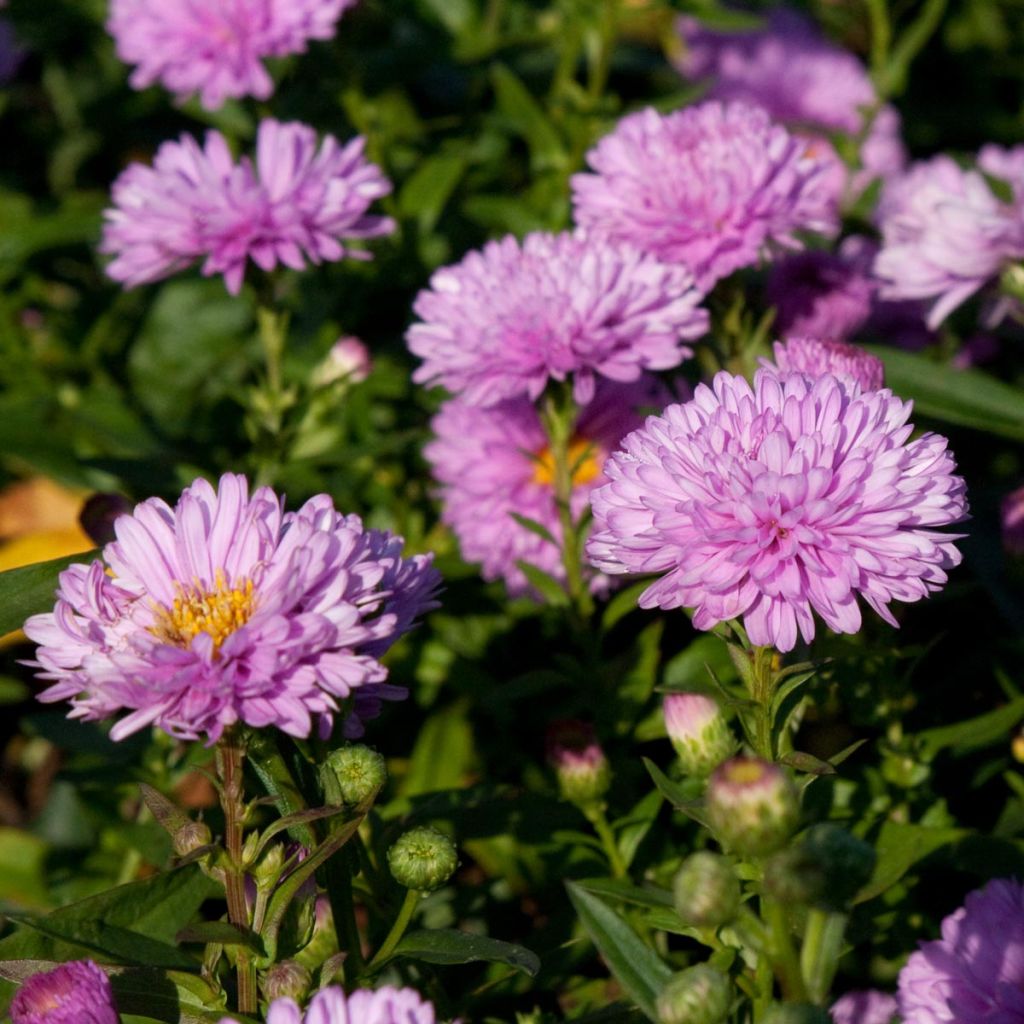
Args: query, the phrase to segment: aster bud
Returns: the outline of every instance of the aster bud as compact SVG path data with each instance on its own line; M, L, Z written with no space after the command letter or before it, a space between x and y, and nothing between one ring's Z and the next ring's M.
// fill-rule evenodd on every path
M763 1024L832 1024L832 1020L827 1011L811 1004L799 1003L776 1004L768 1008L762 1020Z
M609 789L611 778L610 768L606 757L597 740L592 726L582 721L567 720L555 723L548 730L546 748L548 761L555 770L561 795L565 799L577 805L593 804L600 801Z
M298 1003L303 1003L312 986L312 975L308 969L294 960L285 960L274 965L267 971L262 980L262 993L268 1003L278 999L289 998Z
M173 847L178 856L184 857L213 842L209 828L203 823L194 821L190 818L160 792L147 784L141 783L140 792L147 807L157 821L171 837Z
M836 825L825 823L812 827L796 845L774 855L766 865L764 883L769 892L782 902L815 905L834 911L842 911L859 889L869 880L874 869L876 854L871 846Z
M367 347L360 339L350 336L342 336L333 345L321 363L314 369L311 380L314 387L323 388L338 382L359 383L367 379L372 369L372 361Z
M211 845L212 841L211 831L204 823L191 820L172 835L173 848L179 857L185 857L205 847Z
M657 1014L660 1024L718 1024L727 1016L732 996L732 986L727 975L708 964L698 964L672 976L659 994L656 1004Z
M392 845L387 854L388 862L392 875L400 885L416 891L430 892L442 887L459 866L455 845L447 835L429 826L419 826L406 832Z
M728 760L717 768L709 780L706 797L708 819L714 833L727 847L744 856L758 856L772 853L783 845L796 828L799 812L797 793L788 775L779 766L757 758L741 756Z
M697 693L672 693L665 696L663 706L666 729L686 775L704 778L735 751L736 742L718 702L708 696Z
M697 927L718 927L733 920L740 906L741 894L739 880L730 862L721 855L706 851L702 851L689 856L683 863L676 875L673 884L674 902L677 912L684 923Z
M250 869L252 875L259 889L268 891L277 885L280 880L286 858L286 853L284 845L280 843L274 843L269 846ZM243 856L248 863L255 854L255 847L250 850L243 850ZM255 837L258 842L259 837L257 833L252 833L246 842L246 848L250 847L249 839Z
M321 776L325 797L330 804L355 806L370 801L383 785L387 778L386 762L381 754L364 745L355 744L331 752L321 770Z

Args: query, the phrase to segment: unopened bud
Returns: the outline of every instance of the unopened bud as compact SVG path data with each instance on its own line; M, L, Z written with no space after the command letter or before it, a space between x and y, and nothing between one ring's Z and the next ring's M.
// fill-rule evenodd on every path
M812 827L795 846L775 854L766 865L764 883L767 890L782 902L812 905L835 911L843 910L856 893L871 878L877 858L874 849L867 843L834 824L824 823Z
M776 1004L768 1008L762 1019L763 1024L832 1024L832 1020L828 1012L821 1008L811 1004L799 1003L789 1003L787 1004Z
M286 960L273 965L263 977L262 986L263 995L267 1002L272 1002L277 999L289 998L298 1003L303 1003L312 986L312 975L307 968L293 960Z
M735 751L736 742L717 701L700 693L672 693L665 696L663 706L666 728L686 775L702 778L708 775Z
M212 836L209 828L203 822L190 821L171 836L174 850L181 858L212 844Z
M389 868L397 882L408 889L424 892L431 892L443 886L459 866L455 844L443 833L429 826L421 826L412 829L400 836L387 852Z
M718 927L733 921L740 906L741 894L739 879L727 858L711 852L703 851L689 856L683 863L675 877L673 886L675 909L684 923L697 927Z
M561 795L565 799L577 805L595 804L606 794L610 786L611 774L607 759L597 740L592 726L582 721L569 720L553 724L548 731L546 746L548 761L555 770Z
M124 496L114 493L96 493L86 500L79 515L79 523L83 530L94 543L101 546L115 540L114 522L122 515L130 514L134 505Z
M284 845L279 843L274 843L269 846L250 869L252 875L259 889L267 892L272 889L279 883L286 859L286 853ZM252 833L258 837L257 833Z
M769 854L782 847L796 828L799 812L797 793L788 775L777 765L752 757L735 757L719 766L709 780L706 797L707 812L709 823L719 840L730 849L744 856L757 856Z
M329 803L337 805L360 805L370 800L383 785L387 778L386 762L382 755L366 746L357 744L343 747L331 753L321 771L325 796Z
M673 975L666 984L657 998L656 1006L659 1024L718 1024L723 1021L728 1013L732 997L732 988L728 976L708 964L699 964Z
M343 380L354 384L366 380L372 370L372 361L367 347L360 339L350 336L343 336L336 341L324 359L313 371L312 382L314 386L322 388Z

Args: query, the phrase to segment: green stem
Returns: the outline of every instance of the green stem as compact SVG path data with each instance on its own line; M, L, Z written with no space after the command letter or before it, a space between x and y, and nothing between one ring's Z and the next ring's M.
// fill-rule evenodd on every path
M259 476L262 483L271 482L279 457L280 437L284 423L284 413L288 403L285 391L282 366L287 334L288 316L261 302L257 312L258 330L264 357L266 379L261 398L260 422L267 435L269 452L260 467Z
M594 610L593 600L582 571L582 539L579 524L573 519L572 506L575 467L571 461L571 448L578 408L568 392L560 405L549 398L544 408L542 418L548 438L553 470L553 485L562 538L562 560L566 576L568 593L583 624L589 620Z
M416 890L407 890L406 894L397 916L390 930L383 943L368 965L368 971L372 972L380 967L390 958L402 937L411 919L422 894Z
M784 998L788 1001L804 1002L808 999L800 964L792 939L788 919L783 905L767 896L762 896L761 901L762 916L768 928L769 934L769 956L773 970L780 983Z
M595 830L607 857L614 878L623 879L628 876L628 869L619 849L602 804L596 804L583 808L585 814Z
M341 851L341 855L330 860L326 866L329 897L339 945L348 955L347 959L353 974L359 974L363 965L360 934L356 920L352 879L359 873L358 853L350 847Z
M217 766L222 785L221 798L225 821L225 845L228 857L225 885L230 923L248 931L251 925L245 899L245 874L242 857L245 808L243 780L244 748L236 732L228 731L222 738L217 749ZM237 948L238 1012L245 1014L255 1013L257 1006L256 971L251 951L241 944Z
M772 703L776 687L776 676L774 664L775 652L771 647L755 647L751 653L752 665L752 697L758 706L756 714L755 747L757 755L768 761L775 761L775 754L772 733Z
M618 0L599 0L600 6L599 22L595 51L590 60L588 71L587 95L592 105L600 99L607 85L616 35L617 21L616 17Z
M866 0L871 32L870 57L870 64L876 87L881 89L888 64L892 38L892 31L887 0Z
M823 1004L834 978L846 928L847 918L845 914L813 908L808 912L801 954L801 971L810 999L816 1003Z

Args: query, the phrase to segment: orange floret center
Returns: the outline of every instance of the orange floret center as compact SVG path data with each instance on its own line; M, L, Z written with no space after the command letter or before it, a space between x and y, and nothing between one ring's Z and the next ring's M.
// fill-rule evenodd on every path
M217 651L226 639L249 620L255 608L253 581L245 577L233 585L229 585L222 570L217 570L213 589L205 589L197 582L189 587L178 584L178 594L170 608L159 608L156 623L151 631L165 642L186 648L199 633L206 633L212 640Z
M568 450L568 459L572 475L572 485L583 485L593 481L600 475L602 468L597 447L586 438L578 437L571 441ZM549 446L545 446L536 456L533 481L544 486L554 487L556 469L554 457Z

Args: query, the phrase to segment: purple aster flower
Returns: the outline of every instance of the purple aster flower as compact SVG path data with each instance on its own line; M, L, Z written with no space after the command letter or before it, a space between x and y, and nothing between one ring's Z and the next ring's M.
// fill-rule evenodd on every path
M268 1011L267 1024L435 1024L435 1011L433 1005L425 1000L413 989L385 986L377 990L360 989L346 995L342 988L334 986L323 989L314 996L304 1014L293 1000L286 998L274 1000ZM238 1024L231 1018L224 1017L219 1024Z
M31 976L21 986L10 1006L12 1024L119 1024L120 1019L116 1010L110 982L106 974L92 961L74 961L62 965L53 970Z
M929 433L911 441L910 406L885 390L862 393L856 385L829 375L816 378L761 369L753 383L722 371L710 386L699 385L692 402L673 405L628 436L604 466L609 482L593 492L594 530L587 547L592 564L606 573L662 573L640 596L640 607L691 608L699 630L741 615L752 643L791 651L799 633L809 642L815 635L814 611L836 632L855 633L862 626L858 595L891 625L898 625L888 606L892 600L915 601L940 588L961 556L952 542L958 537L936 529L965 519L967 510L964 487L944 438Z
M158 82L182 100L197 92L206 110L216 110L229 98L251 96L265 101L273 93L273 84L262 59L305 52L308 41L332 39L339 19L357 0L151 0L112 0L108 28L115 40L120 60L136 66L129 80L133 88L142 89Z
M436 436L423 451L440 486L444 522L451 527L459 541L463 557L470 562L480 562L484 580L504 579L509 592L516 597L532 591L517 562L532 564L562 581L565 576L559 547L511 519L514 513L539 523L560 541L562 535L554 492L554 466L538 411L526 398L516 398L485 409L456 398L445 403L431 424ZM592 489L603 481L602 469L605 459L627 433L642 423L641 406L663 408L667 398L665 390L649 378L626 385L602 382L593 401L583 410L569 454L575 466L572 512L577 518L585 511ZM607 581L598 576L590 583L595 589L607 586Z
M914 165L903 175L886 183L877 212L884 243L875 263L875 273L883 282L881 296L896 299L925 299L933 301L927 323L933 330L958 306L993 279L1012 261L1024 258L1024 175L1010 183L1014 202L1002 201L979 170L965 170L945 155ZM1024 159L989 146L983 151L987 174L993 166L1007 172Z
M767 298L776 310L775 327L781 335L802 335L842 339L850 336L865 324L871 315L877 284L870 274L870 264L850 257L849 247L844 244L838 253L810 250L788 256L774 265L767 281Z
M801 337L789 337L783 342L776 341L773 346L774 362L762 359L762 365L770 368L774 367L785 373L795 371L814 378L829 374L856 384L863 391L875 391L880 389L884 382L884 367L881 361L855 345L836 340Z
M438 580L429 555L401 558L401 539L382 531L365 529L358 517L338 514L326 494L309 499L297 512L284 513L281 500L267 487L251 494L244 476L223 475L216 490L202 479L187 488L173 509L160 499L149 499L115 522L116 540L103 548L103 558L88 565L73 565L61 574L55 611L28 619L24 630L39 646L34 667L53 684L39 696L44 702L71 700L71 717L96 720L129 710L110 732L115 741L151 724L181 738L214 740L238 720L254 727L274 726L294 736L308 736L315 715L324 733L341 703L366 685L380 685L388 673L378 659L419 614L433 606Z
M255 163L246 157L236 164L221 133L210 130L202 147L190 136L162 144L151 167L133 163L115 181L112 192L113 208L107 209L101 251L115 256L106 273L129 287L162 279L203 258L203 275L223 274L228 290L235 295L241 287L248 259L267 272L280 264L300 271L309 263L369 257L342 244L342 240L373 238L393 231L393 220L366 212L373 201L391 191L379 168L364 158L364 139L359 136L344 145L327 135L318 148L315 130L302 124L263 120L259 126Z
M763 110L741 103L709 102L664 116L649 108L624 118L586 157L594 174L576 174L572 180L574 208L578 223L645 250L670 263L683 263L694 272L700 289L708 291L717 280L770 254L772 246L800 249L797 231L832 233L836 228L834 199L824 184L829 164L808 145L771 120Z
M909 959L899 976L899 1011L904 1024L944 1024L949 1021L976 1024L1018 1024L1024 1020L1024 887L1012 880L996 880L967 896L965 905L941 922L941 939L923 944Z
M682 16L677 24L686 49L677 66L686 79L708 81L710 98L741 101L763 107L772 118L810 136L833 165L831 178L835 194L859 195L873 179L901 172L906 162L899 115L891 106L882 107L872 121L861 147L861 170L851 175L826 138L835 131L858 137L865 129L866 115L880 102L866 69L856 56L838 47L823 37L814 24L790 9L775 9L769 14L764 29L726 33L705 27L697 18Z
M897 999L889 994L874 990L863 990L848 993L839 998L833 1005L830 1011L834 1024L891 1024L898 1012Z
M408 329L409 349L424 360L413 379L424 384L440 383L467 403L486 405L523 395L536 400L550 380L573 379L576 399L583 405L593 396L596 376L624 382L638 379L643 370L671 369L693 353L682 341L699 337L708 330L708 313L697 305L702 297L685 267L665 265L634 248L576 234L533 233L521 243L510 235L466 256L459 264L438 270L413 306L421 321Z

